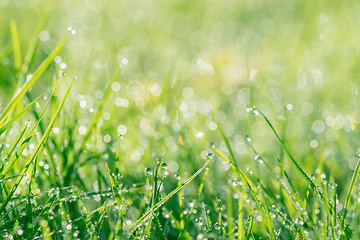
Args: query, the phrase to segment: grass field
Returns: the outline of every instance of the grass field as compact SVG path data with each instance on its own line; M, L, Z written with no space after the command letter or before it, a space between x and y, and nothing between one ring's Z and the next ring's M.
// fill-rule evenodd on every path
M360 239L360 141L358 124L360 120L358 87L360 83L360 1L261 0L179 0L119 1L113 0L45 1L1 0L0 8L0 239L337 239Z

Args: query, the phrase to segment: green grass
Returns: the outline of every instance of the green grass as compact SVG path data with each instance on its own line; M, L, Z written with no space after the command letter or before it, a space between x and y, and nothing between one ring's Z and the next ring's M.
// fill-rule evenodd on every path
M49 2L42 0L30 2L0 1L0 143L0 239L11 239L325 239L360 239L360 150L359 125L360 119L358 85L360 57L359 50L360 35L358 29L360 4L354 0L344 2L299 0L251 1L186 0L114 1L73 1Z

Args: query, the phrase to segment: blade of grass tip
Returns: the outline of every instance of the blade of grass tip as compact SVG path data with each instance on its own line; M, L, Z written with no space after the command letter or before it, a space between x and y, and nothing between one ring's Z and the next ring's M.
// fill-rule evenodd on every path
M21 67L20 76L19 74L18 84L24 79L24 75L28 72L29 67L33 58L35 51L40 40L38 36L39 36L39 34L43 29L45 25L48 21L49 16L56 4L56 1L50 1L48 4L50 5L47 11L43 11L43 14L36 28L30 41L26 52L25 55L23 63Z
M106 213L105 209L106 211L106 201L105 201L99 213L99 217L100 216L95 227L96 235L99 236L100 234L101 228L105 218Z
M41 98L44 96L42 95L41 95L29 104L19 112L0 128L0 136L19 118L30 108Z
M246 239L249 240L251 236L252 232L252 229L254 220L252 214L250 217L250 223L247 230L246 235ZM251 210L254 211L254 210L255 209Z
M182 225L182 229L179 234L178 239L181 239L184 229L186 229L191 219L193 212L197 206L197 204L201 195L204 185L208 172L209 171L207 167L204 174L204 175L199 186L197 195L195 199L195 201L192 207L189 212L189 214L186 220L184 225Z
M228 139L225 136L219 124L216 121L217 127L218 128L224 142L229 152L230 156L231 159L233 164L236 166L237 166L236 164L234 155L229 143Z
M10 170L17 160L21 155L21 154L30 141L33 136L38 125L39 125L42 118L43 117L46 110L49 105L54 92L57 87L59 82L64 78L62 77L60 77L51 94L43 110L38 119L38 120L26 137L24 141L23 141L13 157L10 159L8 163L2 171L0 175L0 179L4 178L6 175Z
M360 153L357 153L357 157L359 158L357 165L352 177L351 184L349 187L349 191L347 197L346 203L345 203L343 216L342 223L342 227L344 228L346 224L346 220L347 214L351 199L353 190L354 190L355 185L356 181L359 176L360 168Z
M38 79L41 75L47 68L54 58L56 56L63 46L68 36L69 32L66 32L66 33L63 38L53 51L40 65L34 73L31 79L25 83L21 89L14 96L1 115L0 120L0 126L4 123L6 119L20 101L21 99L31 87Z
M125 213L124 204L122 200L118 190L117 187L114 174L108 166L106 163L106 166L108 170L110 181L111 181L112 189L116 202L118 206L118 218L115 230L116 232L115 234L116 238L120 237L120 236L122 232L122 218Z
M12 44L14 55L14 66L17 71L19 71L21 67L22 62L21 57L21 50L19 38L16 22L15 21L11 21L10 26L12 40Z
M162 158L159 162L157 159L157 164L154 173L155 173L154 178L154 188L153 186L154 192L151 201L150 206L151 204L151 209L150 216L152 216L154 215L154 209L155 203L157 200L157 198L160 188L158 188L157 183L158 183L158 179L160 172L161 166L163 162L163 160ZM145 231L144 232L145 235L144 236L145 239L149 239L150 238L150 234L152 223L153 218L151 217L150 218ZM159 187L162 185L160 183Z
M159 201L154 207L154 211L155 211L159 208L169 199L179 191L187 185L203 171L211 161L212 160L207 160L202 167L189 178L183 183L172 191L166 196ZM152 210L148 210L147 212L143 214L143 216L138 219L130 228L129 235L130 236L133 231L140 225L150 217L149 214L150 214Z
M40 141L38 145L33 153L26 163L20 175L15 184L2 204L0 208L0 214L4 211L11 198L30 166L39 151L45 140L48 136L52 127L56 120L62 108L69 93L71 88L74 81L78 77L74 77L69 86L62 100L61 101L55 114L52 118L50 124L49 124L47 129Z

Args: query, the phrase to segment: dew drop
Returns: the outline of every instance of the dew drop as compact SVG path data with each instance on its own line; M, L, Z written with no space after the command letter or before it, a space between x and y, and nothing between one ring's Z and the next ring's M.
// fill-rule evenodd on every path
M251 115L253 116L257 116L259 112L258 111L256 108L257 107L252 107L251 110Z
M215 154L209 153L207 156L207 160L212 160L214 155Z
M253 140L249 137L251 136L246 135L244 139L246 143L249 143Z
M181 180L181 176L178 174L176 174L174 175L177 180L180 181Z
M164 161L161 165L161 170L165 170L163 171L167 170L167 165Z
M151 168L145 168L144 172L145 174L145 176L152 176L153 173Z
M336 183L329 183L328 185L329 189L335 189L337 185Z

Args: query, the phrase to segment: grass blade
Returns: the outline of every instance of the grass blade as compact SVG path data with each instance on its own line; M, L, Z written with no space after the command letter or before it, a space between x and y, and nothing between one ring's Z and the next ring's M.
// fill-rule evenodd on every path
M113 171L109 168L107 164L106 165L108 170L110 181L111 181L112 189L116 202L118 206L118 218L115 230L115 233L116 239L120 238L122 231L122 227L123 223L122 218L125 213L124 204L119 193L116 183L115 177Z
M20 175L15 184L7 196L7 197L2 204L0 209L0 213L2 213L5 209L11 198L30 166L39 151L45 140L48 136L52 127L56 120L64 103L65 103L66 98L70 91L72 85L76 77L74 77L69 86L62 100L61 101L60 105L59 105L55 114L51 120L50 124L49 124L47 129L40 142L31 156L26 163Z
M217 128L218 128L223 140L224 141L227 148L229 152L230 156L231 159L233 164L236 166L235 158L233 152L231 148L228 140L225 136L219 124L217 122Z
M24 84L20 91L16 94L15 95L5 109L1 115L0 120L0 126L4 123L6 119L20 101L21 99L31 87L38 79L41 75L47 68L52 61L53 59L58 53L61 49L65 42L69 33L67 32L63 38L53 51L41 64L34 73L31 79Z
M21 57L21 50L19 36L16 23L15 21L11 21L10 26L12 40L12 44L14 55L14 66L17 71L19 71L21 67L22 62Z
M179 234L178 239L182 239L182 236L184 231L187 227L191 219L191 217L195 208L196 208L197 204L203 189L206 178L208 173L208 169L206 169L206 170L203 177L198 189L198 192L194 203L192 207L189 212L189 214L186 220L184 225L182 225L182 229Z
M31 107L41 98L44 96L40 96L37 98L29 104L18 113L5 124L0 128L0 136L6 131L8 127L9 127L19 118Z
M51 94L48 101L45 106L36 123L28 134L25 139L21 144L19 148L16 152L15 154L9 161L5 167L2 171L0 175L0 179L4 178L6 175L10 170L20 156L23 151L30 141L33 136L38 125L39 125L42 118L47 108L50 103L52 97L56 88L57 88L58 84L62 79L64 77L61 77L57 82L57 83L54 88L54 89Z
M352 195L352 193L354 189L356 181L359 175L360 169L360 159L359 159L355 170L352 177L351 184L349 188L349 192L348 193L346 202L344 208L344 212L342 222L342 227L345 228L346 223L346 219L348 210L350 203Z
M161 207L164 203L179 191L187 185L204 170L211 160L207 160L203 166L189 178L182 184L176 188L165 197L160 200L154 207L154 209L149 210L131 226L129 234L130 234L140 225L150 217L150 215L151 211L155 211Z

